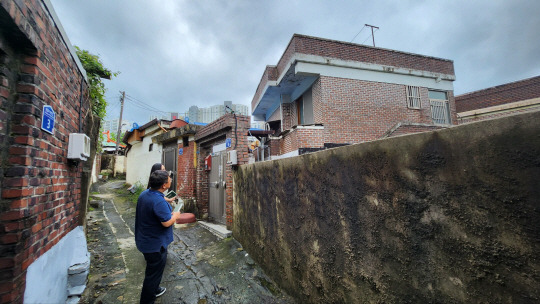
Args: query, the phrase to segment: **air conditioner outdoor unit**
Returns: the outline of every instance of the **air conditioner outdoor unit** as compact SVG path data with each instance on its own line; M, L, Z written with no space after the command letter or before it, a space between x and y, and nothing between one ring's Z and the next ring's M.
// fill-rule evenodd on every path
M86 134L80 133L72 133L69 135L68 152L67 159L86 161L90 154L90 138Z
M237 157L237 150L230 150L232 151L227 151L227 164L233 165L237 165L238 164Z

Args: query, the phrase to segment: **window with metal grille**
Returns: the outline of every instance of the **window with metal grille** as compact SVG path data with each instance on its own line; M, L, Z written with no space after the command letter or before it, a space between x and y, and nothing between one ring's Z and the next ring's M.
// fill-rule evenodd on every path
M415 86L407 86L407 95L408 107L410 108L419 109L421 108L420 95L420 88Z
M431 113L432 119L435 124L450 124L451 122L450 116L449 105L446 92L438 91L430 91L428 92L429 96L431 109Z

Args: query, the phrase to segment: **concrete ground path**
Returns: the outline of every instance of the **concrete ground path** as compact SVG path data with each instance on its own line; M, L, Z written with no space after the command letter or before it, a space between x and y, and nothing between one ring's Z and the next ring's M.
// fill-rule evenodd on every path
M169 247L169 254L167 264L161 285L167 288L167 292L155 302L157 303L295 303L293 299L286 295L264 273L237 241L233 238L219 239L198 223L174 226L174 240ZM91 254L91 268L87 287L81 299L81 303L138 303L145 269L144 257L136 248L133 235L135 218L135 203L131 202L123 181L112 181L92 187L98 191L91 194L91 205L94 209L88 212L87 235L88 247Z

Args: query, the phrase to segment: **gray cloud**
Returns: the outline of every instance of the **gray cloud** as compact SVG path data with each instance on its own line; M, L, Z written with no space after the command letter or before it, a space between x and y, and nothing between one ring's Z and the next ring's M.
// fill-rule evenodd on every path
M520 0L510 1L359 1L250 1L246 0L228 1L141 1L116 0L76 1L51 0L72 43L99 55L106 66L121 73L117 78L107 82L110 118L119 114L118 99L120 90L163 111L186 112L190 105L209 106L226 100L249 105L266 65L277 63L293 33L297 33L350 42L366 23L381 27L375 34L376 46L454 60L456 73L455 92L459 94L529 77L540 75L540 41L537 37L540 26L540 2ZM124 115L127 119L141 123L148 121L150 113L127 103ZM371 44L370 31L366 28L354 39L355 43Z

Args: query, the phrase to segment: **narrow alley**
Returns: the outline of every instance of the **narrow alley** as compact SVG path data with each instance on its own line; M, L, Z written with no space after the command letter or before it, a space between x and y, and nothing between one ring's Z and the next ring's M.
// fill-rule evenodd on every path
M263 272L259 267L233 238L220 239L198 224L175 225L174 234L175 241L170 245L167 264L161 285L167 288L167 292L161 297L155 303L294 303L293 299L284 294ZM125 190L124 181L117 180L94 185L90 203L91 208L88 214L87 231L88 249L91 254L91 267L87 286L80 303L137 303L144 275L145 263L144 258L135 245L133 234L135 211L134 195Z

